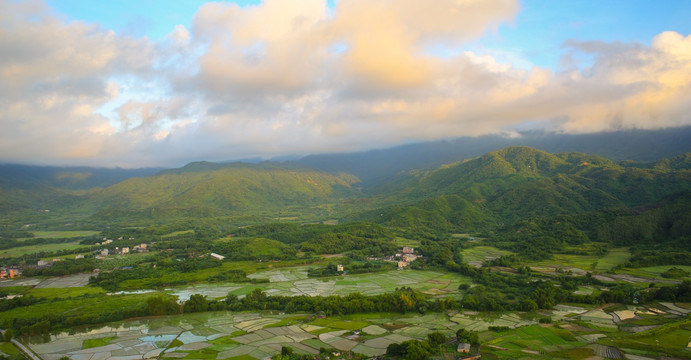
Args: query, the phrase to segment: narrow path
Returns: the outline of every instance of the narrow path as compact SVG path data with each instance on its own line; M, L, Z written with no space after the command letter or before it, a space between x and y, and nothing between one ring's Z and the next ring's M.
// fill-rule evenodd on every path
M21 343L17 340L13 338L11 341L18 349L31 359L36 360L43 360L40 357L23 344ZM4 336L5 330L0 329L0 333L3 337Z
M165 352L171 348L173 343L186 331L188 331L183 329L183 331L182 331L173 339L171 341L164 349L159 355L158 358L161 358Z
M10 341L27 356L31 359L36 360L42 360L42 358L40 357L23 344L18 341L19 340L13 339Z

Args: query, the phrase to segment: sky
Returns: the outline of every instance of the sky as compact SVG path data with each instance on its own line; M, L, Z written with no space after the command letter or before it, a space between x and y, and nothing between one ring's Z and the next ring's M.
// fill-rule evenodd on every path
M70 0L0 0L0 162L48 165L83 165L107 167L181 166L190 161L226 161L249 158L367 150L423 141L493 134L514 137L526 129L575 134L630 129L654 129L691 126L691 1L445 0L255 0L215 2L192 0L142 0L96 1Z

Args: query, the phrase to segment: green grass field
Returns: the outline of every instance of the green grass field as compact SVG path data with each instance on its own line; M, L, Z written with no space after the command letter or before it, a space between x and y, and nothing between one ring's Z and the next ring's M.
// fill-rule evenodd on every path
M88 248L88 246L80 245L78 241L73 242L62 243L52 244L47 244L27 246L13 248L4 250L0 250L0 258L14 257L41 252L54 252L64 250L70 250L84 248Z
M482 353L486 352L502 358L556 358L550 352L559 352L569 349L577 348L586 345L584 342L578 340L572 333L567 330L552 326L545 327L545 326L534 325L519 328L511 331L488 334L483 339L485 343L482 348ZM524 350L531 351L535 353L529 353Z
M0 352L12 356L20 355L20 352L12 343L8 342L0 342Z
M690 354L687 346L691 340L691 320L678 320L655 329L634 334L626 333L618 333L614 334L610 337L602 339L598 342L604 345L613 346L620 348L633 349L637 350L641 355L660 356L667 356L671 355L681 358L688 358Z
M70 314L77 312L83 314L92 314L95 316L124 308L136 308L143 307L149 297L158 295L155 293L147 293L147 294L103 296L96 299L88 297L84 298L60 300L38 304L27 307L20 307L5 311L0 313L0 323L5 321L19 318L41 320L56 316Z
M596 271L608 271L617 266L625 264L631 256L631 254L628 248L614 248L609 250L608 254L603 257L598 259L595 268Z
M617 271L618 273L622 273L631 275L635 276L650 277L658 279L666 279L660 275L662 274L671 268L675 267L683 270L691 274L691 266L679 265L664 265L662 266L657 266L638 268L625 268ZM682 279L674 279L677 280L691 280L691 276L688 276Z
M631 255L630 251L626 248L612 248L605 256L589 255L555 254L551 259L541 261L534 263L536 266L555 267L563 268L566 267L574 267L585 271L606 272L619 265L626 263Z
M394 241L397 246L402 247L406 246L409 247L417 247L420 245L420 241L398 237L396 237Z
M189 229L191 230L178 231L167 234L161 236L161 238L167 238L174 237L180 235L194 233L194 231L193 229Z
M105 294L106 291L97 287L69 287L65 288L33 288L23 293L26 296L32 296L38 298L54 299L57 298L74 298L86 295Z
M104 337L100 338L97 338L84 340L82 348L87 349L104 346L109 344L109 343L114 340L118 338L116 337Z
M85 230L81 231L33 231L34 237L37 238L68 238L83 237L95 235L99 234L99 231L90 231Z
M499 257L505 255L510 255L515 253L508 251L499 249L495 247L489 246L476 246L469 248L462 251L463 260L466 262L484 261L490 259Z
M337 329L349 330L351 331L355 330L359 330L370 325L370 323L365 321L340 320L332 318L328 318L324 319L316 319L308 324L313 325Z

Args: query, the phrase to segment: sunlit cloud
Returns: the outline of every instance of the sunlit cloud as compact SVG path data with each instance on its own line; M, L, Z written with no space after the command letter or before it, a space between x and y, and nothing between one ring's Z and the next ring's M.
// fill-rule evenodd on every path
M331 9L325 0L267 0L255 6L242 7L232 3L207 3L197 10L191 24L174 26L161 40L129 37L93 23L66 20L40 1L21 2L1 0L0 9L0 161L111 166L179 165L192 160L222 161L248 157L360 150L394 145L405 142L487 134L516 134L515 129L534 125L557 132L582 133L634 128L649 129L691 125L691 36L670 31L650 36L650 44L572 40L564 43L560 68L539 67L506 52L480 53L464 46L494 32L500 24L512 22L521 10L518 1L341 0Z

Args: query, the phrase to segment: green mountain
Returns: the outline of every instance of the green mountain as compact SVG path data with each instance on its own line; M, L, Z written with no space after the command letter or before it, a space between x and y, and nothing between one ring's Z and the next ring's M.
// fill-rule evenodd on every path
M347 175L334 175L312 170L269 163L255 165L247 164L220 164L203 162L190 164L182 168L162 171L155 175L143 178L132 178L106 188L91 192L85 197L81 207L93 210L95 218L124 217L131 218L139 216L150 217L172 216L181 217L218 216L241 212L275 210L293 207L308 207L341 200L357 193L351 185L357 182L357 178Z
M371 204L379 204L384 206L372 210L347 216L347 220L368 221L409 230L418 235L432 236L441 233L456 232L499 231L515 223L529 219L549 217L584 215L603 210L627 209L669 202L689 190L691 179L688 154L652 163L633 163L617 164L605 158L579 153L552 154L526 147L510 147L470 160L443 166L434 170L410 172L385 185L371 190Z
M691 151L691 126L656 130L625 130L612 132L588 134L560 134L538 131L521 132L520 136L511 138L493 135L474 137L464 137L453 139L404 145L390 148L343 154L322 154L310 155L298 160L300 164L324 171L335 172L348 172L360 178L364 185L381 185L388 182L399 173L416 169L432 169L451 162L475 158L489 152L513 146L528 146L552 153L569 152L579 152L597 155L618 161L655 161L666 158L671 158Z
M25 183L40 183L43 185L60 189L75 190L85 190L100 187L107 187L133 177L143 177L155 174L162 169L156 168L127 169L115 168L73 167L40 166L5 164L0 164L0 182L11 183L16 186Z

